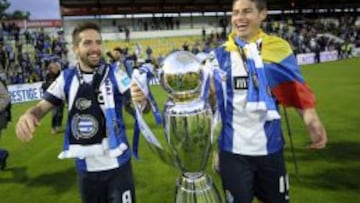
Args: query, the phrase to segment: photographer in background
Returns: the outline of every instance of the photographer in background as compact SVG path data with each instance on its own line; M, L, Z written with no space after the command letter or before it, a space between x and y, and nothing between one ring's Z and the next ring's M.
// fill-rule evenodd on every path
M53 60L50 60L49 64L47 66L47 70L45 78L45 81L42 86L44 93L47 89L60 74L61 69L61 65L60 63ZM64 103L61 104L53 108L52 113L52 121L51 123L52 127L51 132L52 134L56 134L60 131L62 123L63 117Z
M1 131L7 127L7 123L11 120L11 114L10 110L11 106L9 93L8 93L5 82L0 78L0 137L1 135ZM6 166L6 162L9 155L8 151L3 149L0 149L0 170L4 170Z

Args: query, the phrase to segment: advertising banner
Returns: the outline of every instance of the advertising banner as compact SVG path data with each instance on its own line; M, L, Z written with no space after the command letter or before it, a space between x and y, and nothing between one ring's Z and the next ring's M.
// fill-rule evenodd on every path
M334 50L335 51L325 51L320 53L320 62L333 61L338 60L338 52Z
M41 87L42 83L43 82L36 82L38 83L19 84L13 85L9 85L8 88L9 93L11 97L11 103L20 103L29 101L40 100L42 97L43 91Z
M297 58L298 65L313 64L315 63L315 54L313 53L306 53L304 54L297 54L296 58Z

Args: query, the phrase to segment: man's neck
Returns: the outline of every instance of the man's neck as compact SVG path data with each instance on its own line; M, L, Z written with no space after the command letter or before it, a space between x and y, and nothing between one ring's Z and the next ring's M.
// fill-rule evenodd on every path
M81 63L79 63L80 69L82 72L90 73L94 72L94 68L88 66L83 64L84 63L79 62Z

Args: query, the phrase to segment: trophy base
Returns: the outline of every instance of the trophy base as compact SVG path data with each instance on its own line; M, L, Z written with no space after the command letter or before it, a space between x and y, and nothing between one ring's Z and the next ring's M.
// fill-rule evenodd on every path
M210 177L204 173L186 173L177 179L177 180L175 203L221 203L221 199L219 193Z

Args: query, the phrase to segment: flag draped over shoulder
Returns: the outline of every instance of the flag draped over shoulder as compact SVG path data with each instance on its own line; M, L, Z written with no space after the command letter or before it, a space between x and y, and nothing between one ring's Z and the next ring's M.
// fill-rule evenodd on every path
M272 92L278 101L282 104L286 106L292 106L301 109L310 108L315 106L315 96L309 88L301 75L300 70L295 57L289 44L284 40L278 37L272 36L267 35L263 33L262 39L262 44L261 55L263 59L264 63L264 67L268 82Z
M301 109L311 108L315 106L315 96L305 82L300 72L296 59L288 42L281 38L274 36L267 35L267 34L260 30L256 36L249 41L251 42L255 42L261 39L261 43L259 48L261 57L263 60L265 73L267 81L272 93L282 105L295 107ZM227 51L236 51L237 49L235 41L234 42L235 37L234 33L231 33L225 45Z

